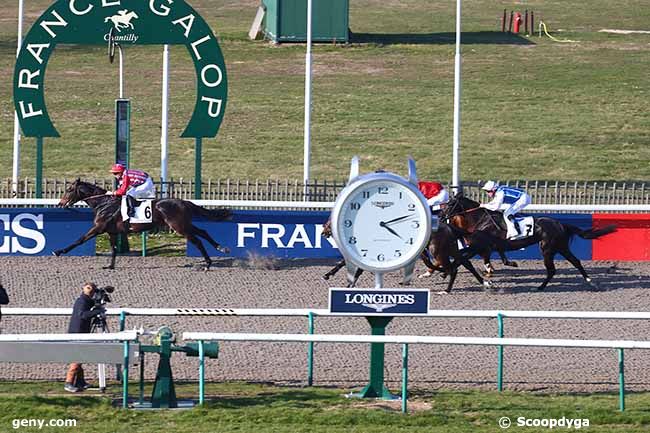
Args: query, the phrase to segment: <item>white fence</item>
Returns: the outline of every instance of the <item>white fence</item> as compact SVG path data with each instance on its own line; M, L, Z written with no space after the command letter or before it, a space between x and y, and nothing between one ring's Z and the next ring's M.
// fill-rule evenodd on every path
M249 208L268 209L315 209L328 210L333 207L334 202L298 201L265 201L243 200L187 200L201 206L214 207ZM646 212L650 212L650 204L611 205L597 204L588 205L570 204L532 204L526 207L526 211L535 212ZM0 199L0 206L21 206L25 207L36 206L55 206L59 203L59 199ZM83 206L81 203L75 206Z
M502 390L503 374L503 346L614 348L618 350L619 362L619 391L620 409L624 411L624 349L650 349L650 342L621 340L596 340L503 338L504 318L594 320L650 320L650 312L568 311L466 310L435 310L417 317L444 318L496 318L498 325L497 338L452 337L430 336L401 336L317 335L313 334L315 317L350 317L355 315L332 314L326 309L242 309L220 308L109 308L106 315L120 317L120 329L124 329L127 316L245 316L308 317L310 334L233 334L211 333L184 333L182 338L205 341L211 340L294 341L309 343L308 360L308 382L311 386L313 379L313 342L334 342L387 343L404 344L404 361L406 366L409 344L440 344L485 345L497 346L499 350L497 377L498 390ZM4 308L3 315L9 316L69 316L73 310L69 308ZM203 369L203 358L199 368L200 382L204 376ZM200 383L200 395L204 385ZM406 369L402 377L407 378ZM405 379L402 387L406 386ZM404 397L407 392L403 389Z

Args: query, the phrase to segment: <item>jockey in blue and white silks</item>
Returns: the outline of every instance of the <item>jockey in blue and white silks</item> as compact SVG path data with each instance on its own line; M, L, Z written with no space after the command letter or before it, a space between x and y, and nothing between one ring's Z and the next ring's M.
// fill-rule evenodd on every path
M517 235L521 235L518 227L514 222L515 214L522 210L532 201L530 197L524 190L506 186L498 186L496 182L492 181L488 181L483 185L482 189L487 192L492 201L481 205L481 207L495 211L499 209L503 203L509 206L502 211L507 228L507 239Z

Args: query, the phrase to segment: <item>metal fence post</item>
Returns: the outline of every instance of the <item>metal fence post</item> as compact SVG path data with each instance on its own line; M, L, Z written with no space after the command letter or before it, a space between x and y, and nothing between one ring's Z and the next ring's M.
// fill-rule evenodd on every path
M403 344L402 359L402 402L401 407L402 413L407 413L408 409L407 408L407 400L408 396L407 392L408 382L408 344Z
M308 379L307 377L308 386L313 386L313 372L314 350L314 341L308 343ZM308 331L310 335L314 335L314 313L310 311L308 314L309 325L309 329Z
M202 405L204 404L205 384L205 379L204 356L204 343L201 339L198 343L199 361L199 404Z
M619 376L619 405L620 411L625 411L625 391L624 368L624 350L619 347L618 352Z
M497 386L499 392L503 391L503 346L498 346L498 361L497 382ZM501 312L497 314L498 328L498 337L503 339L504 335L503 316Z

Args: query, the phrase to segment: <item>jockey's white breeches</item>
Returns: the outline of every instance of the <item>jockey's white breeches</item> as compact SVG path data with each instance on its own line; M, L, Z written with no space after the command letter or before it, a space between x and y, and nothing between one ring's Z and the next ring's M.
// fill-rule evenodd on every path
M428 205L433 209L431 210L436 210L440 209L440 205L448 202L449 200L449 196L448 191L447 189L443 189L435 196L434 196L427 200Z
M136 187L132 187L127 191L126 195L130 196L136 199L142 200L147 199L151 199L155 198L155 186L150 176L144 183Z
M503 211L503 215L506 220L509 215L513 215L519 212L529 204L531 200L529 194L524 194L515 202Z

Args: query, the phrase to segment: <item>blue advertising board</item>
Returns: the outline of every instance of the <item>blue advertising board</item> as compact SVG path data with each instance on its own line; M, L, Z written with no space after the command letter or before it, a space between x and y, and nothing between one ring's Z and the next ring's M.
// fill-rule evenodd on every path
M233 257L245 258L252 256L271 256L281 258L337 258L341 256L332 237L326 238L322 236L323 225L329 217L329 212L299 211L250 211L236 210L231 221L213 222L203 219L195 218L192 223L205 230L220 244L230 248L228 256ZM195 246L187 242L187 255L192 256L202 255ZM211 256L225 256L207 243L203 243Z
M227 256L242 258L253 256L270 256L280 258L341 258L333 238L322 238L322 226L330 216L328 211L251 211L235 210L232 221L214 222L203 219L195 219L194 223L207 231L219 243L228 247L231 251ZM563 223L575 225L584 229L591 228L593 217L589 214L544 214ZM592 256L592 242L575 236L571 243L571 249L580 260L590 260ZM536 243L524 249L508 252L508 257L512 259L542 259L539 247ZM187 252L189 256L200 256L198 249L188 241ZM225 256L206 243L204 243L210 256Z
M427 315L429 311L429 297L430 291L426 289L393 289L389 288L373 289L339 288L330 288L329 295L329 309L330 313L372 316Z
M76 208L68 209L36 208L2 208L0 212L0 255L6 256L11 255L36 256L51 255L54 250L64 248L87 232L93 226L93 212L89 209ZM95 255L95 240L94 238L69 252L68 255L85 256Z

